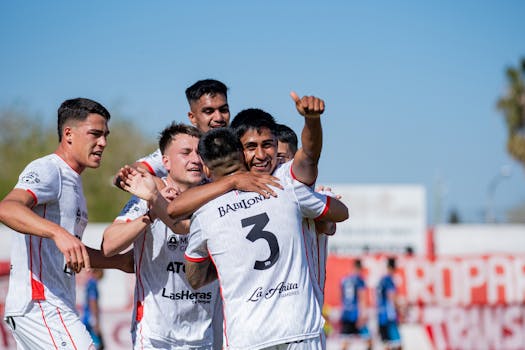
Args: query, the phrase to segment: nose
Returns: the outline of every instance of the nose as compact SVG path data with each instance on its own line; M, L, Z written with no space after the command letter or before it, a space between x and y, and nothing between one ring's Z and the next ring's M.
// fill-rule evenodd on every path
M258 146L255 150L255 157L258 159L262 159L266 158L266 153L263 148L263 147Z
M97 144L102 147L106 147L107 143L107 136L102 136L98 138L98 140Z

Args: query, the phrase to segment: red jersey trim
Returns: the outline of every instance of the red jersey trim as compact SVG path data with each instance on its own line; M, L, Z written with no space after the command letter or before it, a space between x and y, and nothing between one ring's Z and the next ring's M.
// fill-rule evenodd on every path
M317 217L313 220L319 220L323 217L325 216L328 211L330 206L331 198L330 196L326 196L327 200L326 201L325 207L322 213Z
M38 200L36 194L32 191L30 189L26 189L26 190L33 198L34 202L32 206L30 207L33 208L38 204Z
M209 260L209 257L199 258L194 258L189 256L185 254L184 256L187 261L192 262L199 263L207 260L208 258Z
M293 171L293 162L292 165L290 167L290 174L292 178L293 179L298 181L301 182L300 179L299 181ZM309 184L305 184L306 186L311 187L315 184L315 180L313 183Z
M150 164L145 161L143 161L139 162L144 165L147 169L150 174L155 175L156 175L154 170L151 166Z

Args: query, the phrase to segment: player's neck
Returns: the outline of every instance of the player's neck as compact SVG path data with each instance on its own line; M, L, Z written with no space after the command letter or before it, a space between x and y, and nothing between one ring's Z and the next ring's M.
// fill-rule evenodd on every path
M80 175L86 167L82 165L76 160L71 151L67 146L62 143L60 143L54 153L58 156L76 172Z

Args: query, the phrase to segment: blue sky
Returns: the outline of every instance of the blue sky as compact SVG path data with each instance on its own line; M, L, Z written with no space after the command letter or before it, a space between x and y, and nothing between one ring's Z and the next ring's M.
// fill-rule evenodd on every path
M193 2L171 1L140 2L136 1L52 1L0 2L0 107L19 105L54 124L57 106L65 99L80 96L92 98L132 120L152 138L172 120L186 121L187 103L184 97L184 89L200 78L216 78L228 84L232 115L247 107L263 108L299 132L302 125L288 94L293 89L300 95L316 95L325 99L327 106L323 121L325 135L319 182L361 184L422 184L427 189L429 223L442 221L448 211L455 207L463 219L470 222L482 220L489 184L500 172L502 166L511 166L511 176L500 181L494 193L494 207L500 220L505 211L525 201L525 171L505 152L506 130L502 116L495 108L496 99L506 90L505 68L525 56L525 1L477 1L325 1L207 1ZM435 218L435 198L439 194L443 218Z

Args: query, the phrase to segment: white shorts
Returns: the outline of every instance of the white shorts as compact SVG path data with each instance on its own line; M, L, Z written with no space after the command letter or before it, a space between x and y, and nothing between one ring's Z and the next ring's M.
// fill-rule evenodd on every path
M44 301L34 301L28 312L22 316L9 316L5 317L5 321L9 326L16 341L18 350L35 350L39 349L46 350L54 349L67 350L95 350L92 339L90 335L76 313L69 311L60 309Z
M147 326L142 322L138 322L132 330L132 336L133 350L189 350L187 349L196 350L214 350L213 344L198 346L194 345L194 346L189 345L180 343L178 344L174 341L151 338L148 334L150 333L147 328Z
M301 341L293 342L282 344L271 346L260 350L322 350L322 341L320 336L314 338L306 339Z

